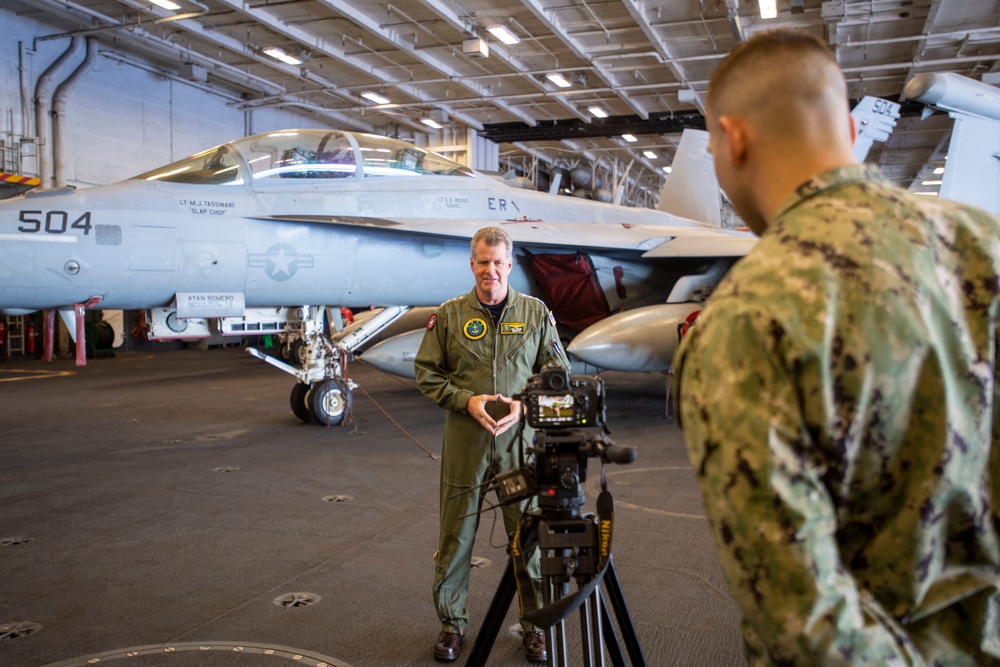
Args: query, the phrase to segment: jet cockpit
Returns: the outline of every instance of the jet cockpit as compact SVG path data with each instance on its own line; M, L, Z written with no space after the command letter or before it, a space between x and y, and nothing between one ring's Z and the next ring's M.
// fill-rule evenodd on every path
M403 141L372 134L310 129L300 129L253 135L222 145L133 177L138 180L211 185L242 185L278 179L362 179L376 177L436 175L476 177L473 171L451 160Z

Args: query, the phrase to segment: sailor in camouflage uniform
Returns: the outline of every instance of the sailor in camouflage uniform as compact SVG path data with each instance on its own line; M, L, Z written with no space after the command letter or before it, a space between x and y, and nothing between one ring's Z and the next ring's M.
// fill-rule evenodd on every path
M728 584L741 610L745 653L750 665L1000 665L1000 451L997 418L997 320L1000 309L1000 221L971 207L912 195L887 183L875 167L858 165L850 154L852 130L843 75L822 43L802 33L782 30L758 34L736 49L713 75L707 99L710 146L719 180L743 218L761 238L756 248L729 272L682 343L675 366L681 422Z
M438 660L458 659L468 620L465 604L468 590L472 550L484 496L482 485L498 473L518 468L531 454L531 428L524 428L525 453L515 439L522 406L511 399L542 366L553 363L568 369L570 365L559 341L554 318L543 302L510 288L506 279L512 268L512 240L500 227L482 228L471 240L472 254L470 262L477 286L468 294L443 303L431 317L414 363L418 388L446 411L441 471L440 532L433 593L442 628L433 652ZM522 615L542 603L537 551L517 583ZM530 662L546 661L545 635L527 621L522 621L524 652ZM512 536L529 503L524 501L503 506L502 511L507 534Z

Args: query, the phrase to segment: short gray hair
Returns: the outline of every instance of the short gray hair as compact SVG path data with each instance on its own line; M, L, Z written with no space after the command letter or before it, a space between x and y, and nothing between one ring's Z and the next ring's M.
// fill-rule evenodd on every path
M513 242L509 234L501 228L493 226L479 229L470 241L471 257L475 259L475 253L476 247L480 241L484 241L487 245L492 247L503 244L506 249L508 257L512 257L513 251Z

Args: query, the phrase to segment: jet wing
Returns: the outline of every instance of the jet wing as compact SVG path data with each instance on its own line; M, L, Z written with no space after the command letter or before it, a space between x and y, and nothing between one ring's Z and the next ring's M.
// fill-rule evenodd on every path
M689 225L632 225L601 223L582 223L511 220L507 221L485 220L440 220L410 219L402 220L354 216L271 216L261 218L275 221L316 223L361 228L373 228L433 237L471 239L479 229L489 226L502 226L511 236L516 246L524 245L611 251L631 251L649 259L689 257L736 257L746 255L757 243L757 237L750 233L724 229L697 223Z

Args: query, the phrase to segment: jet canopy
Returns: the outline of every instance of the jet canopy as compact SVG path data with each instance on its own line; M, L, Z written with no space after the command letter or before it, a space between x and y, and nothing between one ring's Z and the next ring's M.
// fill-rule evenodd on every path
M281 131L250 136L213 148L134 177L140 180L209 185L241 185L278 179L331 179L434 175L475 176L473 171L455 162L403 141L372 134L322 130L303 129Z

